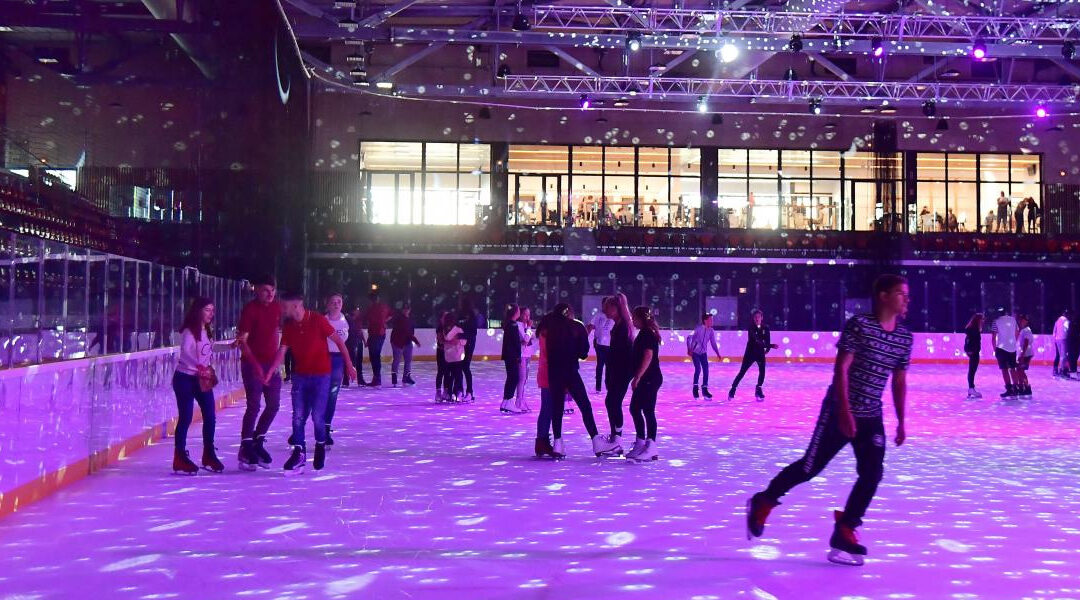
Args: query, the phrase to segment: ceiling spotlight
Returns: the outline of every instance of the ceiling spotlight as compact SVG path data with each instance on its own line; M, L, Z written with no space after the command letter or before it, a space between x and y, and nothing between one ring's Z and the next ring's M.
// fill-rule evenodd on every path
M977 40L972 44L971 55L975 60L984 60L987 55L987 48L985 43L980 40Z
M497 70L496 77L502 79L503 79L511 75L511 70L508 64L501 64Z
M629 106L629 102L626 98L621 98L613 101L613 106L617 108L623 108Z
M642 44L641 39L641 33L634 31L627 33L625 44L626 49L631 52L638 52L641 48Z
M936 126L936 131L945 131L949 130L949 125L947 119L941 118L938 122Z
M586 94L580 95L580 101L579 103L581 110L587 110L590 108L591 104L590 98Z
M631 83L628 88L627 92L631 97L636 96L640 93L640 89L636 83Z
M723 63L730 63L737 59L739 55L739 48L730 41L726 41L719 51L719 57Z
M793 34L790 39L788 43L788 47L791 52L801 52L803 48L803 42L801 38L798 34Z
M531 24L527 16L520 11L520 4L513 19L511 28L515 31L522 32L529 31L531 28Z
M927 117L931 117L935 116L936 112L936 101L931 99L924 102L922 106L922 113Z
M812 114L818 115L822 113L821 99L814 98L809 101L808 110Z
M1047 109L1042 105L1038 105L1035 110L1035 116L1040 119L1046 118L1049 114Z
M882 38L875 36L872 40L871 44L872 46L872 55L876 58L881 58L885 53L885 49Z
M333 5L335 9L351 9L356 7L357 3L355 0L335 0Z
M370 87L370 82L366 77L362 77L354 80L354 85L362 87Z
M1063 44L1061 49L1062 55L1066 60L1070 60L1074 58L1076 51L1075 43L1067 39Z
M697 101L697 105L696 105L698 113L704 113L708 112L708 104L706 96L700 96Z
M354 52L346 56L346 62L351 63L358 63L362 62L366 59L362 53Z
M357 66L350 70L350 75L354 77L367 77L367 72L366 68L361 66Z
M357 28L359 24L349 16L338 21L338 26L343 29L353 29Z
M391 89L395 86L392 82L383 80L385 81L380 81L376 82L376 87L380 89L387 89L387 90Z

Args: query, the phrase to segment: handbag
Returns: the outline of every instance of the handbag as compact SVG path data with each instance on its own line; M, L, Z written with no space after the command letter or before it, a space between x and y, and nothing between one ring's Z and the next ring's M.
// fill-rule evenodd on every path
M218 378L215 369L211 366L199 368L198 377L198 381L201 392L210 392L218 383Z

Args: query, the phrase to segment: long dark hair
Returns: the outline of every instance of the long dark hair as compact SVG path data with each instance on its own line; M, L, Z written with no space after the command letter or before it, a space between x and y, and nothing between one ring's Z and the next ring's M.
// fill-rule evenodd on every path
M660 340L660 335L659 328L653 316L650 308L645 306L638 306L632 310L632 316L640 321L642 325L642 329L648 329L655 335L658 341Z
M202 323L202 312L205 307L214 304L212 300L206 297L195 297L185 314L180 331L181 333L186 330L190 331L197 339L201 336L196 335L200 329L204 331L207 339L211 339L211 330L208 324Z

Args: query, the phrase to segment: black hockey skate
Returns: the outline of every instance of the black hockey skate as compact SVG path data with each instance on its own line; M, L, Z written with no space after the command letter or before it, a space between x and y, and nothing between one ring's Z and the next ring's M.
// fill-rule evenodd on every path
M830 539L831 548L827 556L828 560L836 564L851 566L863 566L864 558L867 554L867 548L859 543L854 528L842 523L844 513L840 511L834 511L835 524L833 533Z

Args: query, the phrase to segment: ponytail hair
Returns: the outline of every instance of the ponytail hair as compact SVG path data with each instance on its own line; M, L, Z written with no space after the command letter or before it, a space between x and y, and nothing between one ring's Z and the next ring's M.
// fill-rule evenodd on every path
M628 327L633 328L632 316L628 305L628 301L626 297L621 291L615 294L614 299L617 304L619 313L622 320L626 323Z
M633 311L632 315L641 323L643 331L645 329L651 330L659 342L660 336L659 328L649 307L645 306L637 306Z

